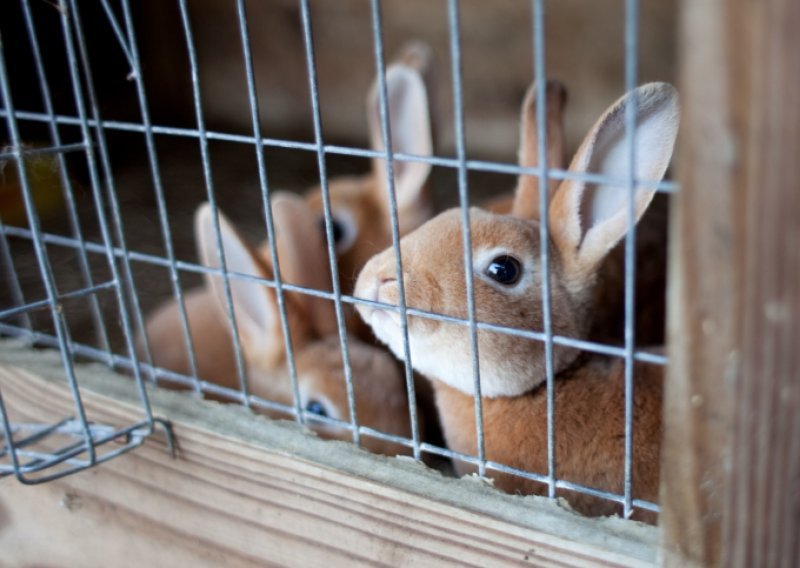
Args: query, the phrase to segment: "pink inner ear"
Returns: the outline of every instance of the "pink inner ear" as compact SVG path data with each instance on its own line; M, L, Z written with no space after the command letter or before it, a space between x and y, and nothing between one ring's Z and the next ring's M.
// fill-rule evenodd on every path
M387 72L387 83L389 122L392 139L392 152L397 153L430 156L433 152L429 105L424 83L419 73L403 65L391 65ZM430 172L431 166L426 163L395 160L393 164L398 204L402 208L413 204L424 184ZM370 105L370 114L373 148L377 150L384 150L382 124L380 118L379 98L376 85L371 94ZM386 161L380 158L375 160L379 184L386 186Z
M551 208L551 226L558 225L553 232L560 249L567 254L576 254L582 271L593 269L629 230L627 211L630 195L626 182L630 177L632 167L636 182L646 181L657 182L663 178L670 160L677 132L678 117L677 96L670 85L654 83L638 88L634 97L626 96L612 106L593 128L578 151L569 170L575 172L587 172L601 175L609 181L598 183L586 183L568 180L562 183ZM637 120L634 134L634 164L630 160L630 151L625 124L625 103L632 100L636 101ZM654 196L655 190L638 186L635 194L634 213L637 221Z
M257 345L264 340L275 320L275 308L271 305L270 296L263 285L234 276L229 276L228 280L232 297L237 325L244 340L253 345ZM224 216L220 214L219 225L227 271L261 277L266 277L263 269L254 258L252 253ZM206 207L198 212L196 228L202 262L210 268L219 268L220 264L215 233L210 210ZM229 314L222 276L208 276L214 294L216 306L223 319L227 319Z
M258 283L241 279L237 277L230 277L229 279L237 320L242 327L248 326L248 334L262 334L269 330L275 316L274 307L270 305L269 296L266 286ZM254 262L248 250L238 246L231 246L226 241L225 246L226 263L229 271L242 273L261 277L265 276Z
M597 172L609 178L609 183L587 184L581 210L582 223L584 231L609 219L628 206L629 192L625 181L633 174L634 180L658 182L662 179L671 158L677 126L677 107L674 99L666 98L660 100L654 97L653 90L639 88L640 96L634 133L634 165L630 161L630 151L624 119L624 105L619 105L598 131L588 168L588 172ZM641 213L649 200L642 204L642 194L650 191L637 189L635 197L637 213Z

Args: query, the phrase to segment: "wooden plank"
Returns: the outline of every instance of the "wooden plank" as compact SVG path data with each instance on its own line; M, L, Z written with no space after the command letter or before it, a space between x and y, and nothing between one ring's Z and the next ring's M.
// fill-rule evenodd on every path
M410 460L372 456L346 443L321 441L292 424L252 416L243 408L195 400L187 395L152 388L151 395L156 415L170 417L180 448L176 460L169 457L164 440L156 436L141 447L96 468L38 486L22 486L11 478L0 479L0 561L10 565L155 566L196 565L299 565L306 566L365 565L443 565L636 566L653 565L656 555L657 529L617 519L586 519L541 498L504 495L482 482L448 479ZM0 343L0 383L9 414L16 421L54 420L72 414L72 401L53 353L35 354ZM91 420L119 427L142 418L132 383L95 365L77 367L85 405Z
M800 422L797 418L800 407L800 253L800 66L800 4L794 0L767 0L760 2L713 0L698 2L687 0L682 5L683 119L679 156L681 191L674 206L669 327L671 368L666 386L665 427L662 474L662 535L668 565L797 566L798 559L797 536L800 532L800 504L796 498L800 466Z

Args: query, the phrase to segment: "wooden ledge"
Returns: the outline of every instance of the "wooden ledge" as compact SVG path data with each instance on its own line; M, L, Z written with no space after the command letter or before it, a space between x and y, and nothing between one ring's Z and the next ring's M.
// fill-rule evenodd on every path
M433 565L644 566L656 563L658 529L619 519L585 519L544 498L508 496L479 481L449 479L408 459L374 456L347 443L322 441L291 422L271 422L240 407L197 400L186 394L149 388L154 414L171 421L178 444L177 458L170 458L163 436L154 435L143 446L98 467L43 485L25 486L10 477L0 480L0 548L8 565L156 566L203 565ZM73 415L74 408L57 352L28 349L18 342L0 341L0 388L12 421L51 423ZM143 418L133 381L96 364L76 366L84 404L90 420L122 427Z

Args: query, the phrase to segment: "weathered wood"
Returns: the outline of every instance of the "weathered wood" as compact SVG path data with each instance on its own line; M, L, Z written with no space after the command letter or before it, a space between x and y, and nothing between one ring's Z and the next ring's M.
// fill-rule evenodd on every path
M491 156L507 161L516 155L519 134L519 106L532 77L531 3L514 0L462 0L460 4L466 141L471 155ZM624 81L623 50L624 2L588 2L584 0L560 0L546 3L547 75L562 80L570 90L570 111L566 127L570 144L577 144L606 107L622 94ZM368 138L363 99L375 73L370 4L360 0L310 1L324 131L327 138L361 144ZM300 24L299 3L295 0L246 3L255 77L260 103L262 126L268 136L283 133L306 140L312 136L307 72ZM210 0L188 2L196 45L204 111L210 127L225 131L252 132L235 3ZM145 80L156 121L194 123L186 45L176 3L158 0L133 3L132 8L139 13L138 37L144 61ZM447 3L422 0L382 2L384 44L390 60L403 43L416 38L432 46L437 67L433 97L441 120L440 153L453 155L454 141ZM676 0L641 1L639 68L642 81L673 80L675 72L675 42Z
M656 557L657 529L617 519L586 519L537 497L518 497L502 494L482 483L447 479L407 459L377 457L340 442L326 442L309 435L295 425L250 415L245 409L196 400L187 395L152 388L151 394L156 415L170 417L179 444L178 458L171 459L158 435L139 448L100 466L41 486L22 486L10 477L0 481L0 565L162 566L334 565L537 565L541 566L652 565ZM27 422L59 419L72 413L72 402L53 353L23 353L0 343L0 385L12 419ZM91 420L120 427L142 418L131 380L120 378L97 366L78 366L85 405Z
M798 566L797 536L800 532L800 506L797 495L800 472L800 350L800 139L800 5L794 0L768 0L760 2L711 0L704 2L684 1L682 8L682 70L683 120L679 159L682 189L674 204L669 330L671 366L666 391L661 524L667 565Z

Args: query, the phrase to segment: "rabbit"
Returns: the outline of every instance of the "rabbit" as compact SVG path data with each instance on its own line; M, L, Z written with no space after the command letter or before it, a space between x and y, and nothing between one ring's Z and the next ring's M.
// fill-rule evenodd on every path
M553 345L556 407L556 477L607 491L621 492L623 480L623 362L561 345ZM601 263L628 230L628 192L611 184L565 179L549 197L550 278L553 333L583 339L591 328L592 297ZM543 342L480 328L478 346L487 459L546 474L546 374ZM523 206L529 194L519 190L513 211L527 214L500 216L473 207L470 211L476 320L523 330L543 330L540 259L540 227L535 214ZM678 126L677 94L671 84L653 83L638 88L612 105L587 135L569 167L572 173L595 172L622 181L628 169L625 133L625 102L635 102L637 147L635 169L637 180L659 181L663 176L671 158ZM414 368L431 380L447 445L454 451L474 455L473 378L468 327L412 315L408 320L410 356ZM465 319L468 315L462 246L462 210L454 209L442 213L401 240L407 306ZM662 368L636 366L634 416L633 497L657 502L661 421ZM393 250L389 249L370 259L358 277L355 297L395 305L398 296ZM398 312L362 303L356 308L375 333L400 359L404 355ZM570 501L577 510L588 515L612 514L619 506L614 503L579 494ZM508 492L541 493L545 487L504 474L496 480ZM656 190L637 186L634 204L636 221L644 214ZM642 519L653 521L648 511L636 511ZM467 469L463 463L455 463L460 473Z
M368 259L391 243L391 222L389 211L385 162L377 157L373 162L373 172L361 177L345 177L328 181L334 237L342 292L350 295L358 271ZM422 42L412 42L399 54L397 62L389 66L386 74L389 111L394 152L428 156L433 152L432 121L425 80L432 77L430 49ZM228 331L205 308L209 302L210 290L205 286L185 292L184 300L196 357L197 373L200 378L235 375L233 348ZM191 366L183 335L179 307L175 299L170 298L154 309L146 318L145 327L154 365L180 374L191 375ZM400 234L410 231L432 216L433 212L428 192L429 163L395 162L395 176ZM375 83L368 94L367 111L370 127L372 148L379 151L383 149L379 112L378 91ZM321 188L315 186L306 193L305 200L318 219L314 232L325 234ZM348 327L363 339L371 338L371 332L345 304ZM137 344L140 357L145 358L145 339L139 336ZM266 259L268 248L264 243L259 249L261 257ZM330 281L320 282L321 289L328 291L332 288Z
M312 421L315 414L348 421L350 416L336 318L332 301L301 293L285 292L284 296L291 339L294 348L300 403L315 430L326 437L351 441L351 431ZM236 324L246 366L250 393L261 398L292 406L293 398L276 290L259 283L230 276L229 283ZM393 358L382 348L366 344L351 336L348 341L357 416L360 423L385 433L407 437L411 436L405 381ZM324 288L331 275L326 271L327 257L322 236L316 229L316 218L301 198L291 194L277 193L273 200L277 250L282 277L288 282L315 288ZM227 271L267 279L273 278L272 263L264 260L250 248L226 218L220 214L219 223ZM204 265L214 269L220 267L211 208L205 203L196 212L195 225L199 254ZM210 291L208 304L204 306L205 317L217 317L219 329L227 329L228 315L224 284L220 275L206 273L207 286ZM389 455L410 453L405 446L365 436L363 445L372 451ZM218 385L238 389L237 377L235 373L211 377Z

